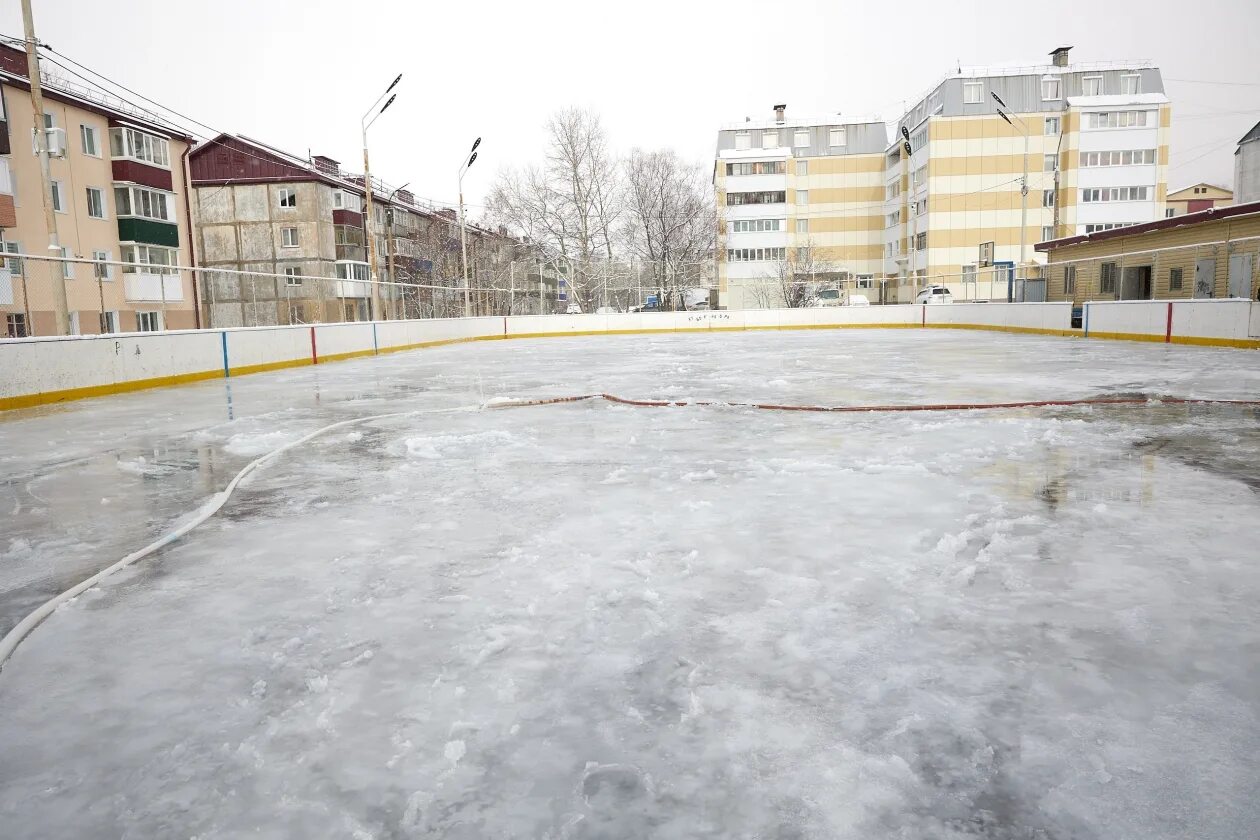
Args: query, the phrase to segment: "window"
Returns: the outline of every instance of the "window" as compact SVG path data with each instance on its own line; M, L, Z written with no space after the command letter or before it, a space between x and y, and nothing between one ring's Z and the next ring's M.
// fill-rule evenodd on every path
M795 232L798 234L808 234L809 230L809 219L797 219L795 222Z
M1041 232L1041 241L1044 242L1054 240L1054 226L1043 226Z
M162 330L161 315L161 311L136 311L137 332L155 332Z
M279 203L279 207L284 208L296 208L296 193L294 189L290 188L280 188L278 192Z
M1043 161L1043 171L1048 172L1054 172L1057 168L1057 154L1045 154Z
M108 251L94 250L92 253L92 260L96 263L93 267L93 274L95 279L104 281L112 279L112 267L108 263L110 259L110 255Z
M1044 134L1048 136L1056 135L1060 133L1061 117L1049 117L1045 119L1044 130Z
M55 115L46 111L44 112L44 125L46 129L56 128Z
M1121 84L1121 93L1127 95L1136 95L1141 93L1141 78L1139 74L1125 74L1120 76Z
M1116 290L1117 264L1113 262L1103 262L1100 268L1100 293L1114 295Z
M96 157L100 157L100 149L98 139L98 133L96 128L91 126L80 124L82 150L85 155Z
M927 233L925 232L921 232L916 235L915 240L915 251L921 251L926 249Z
M1197 187L1193 189L1195 194L1207 194L1207 187Z
M859 274L856 278L856 288L861 289L870 289L874 287L874 279L872 274Z
M1174 217L1176 213L1175 208L1169 208L1165 209L1165 218L1170 218Z
M798 176L808 176L808 161L796 161L795 174Z
M1085 231L1087 235L1092 233L1126 227L1138 223L1134 222L1125 223L1117 222L1110 223L1093 223L1085 225Z
M79 315L79 311L72 311L68 313L69 319L69 335L81 335Z
M175 274L177 262L177 250L162 247L137 244L121 246L121 260L124 264L122 269L124 274L140 273L159 274Z
M808 205L808 190L795 190L795 203L798 205Z
M1082 81L1082 95L1091 97L1102 95L1103 85L1103 76L1085 76Z
M1055 206L1055 191L1052 189L1048 189L1043 191L1043 202L1042 206L1047 208Z
M920 216L927 212L927 207L928 203L926 197L915 202L913 206L914 216Z
M116 333L120 331L119 322L119 313L116 309L112 311L106 311L101 314L101 331L104 333Z
M754 248L728 249L728 261L761 261L782 260L786 258L786 248Z
M794 132L793 145L794 148L808 147L810 144L810 132L807 128L802 130L797 130Z
M74 279L74 270L75 264L71 262L67 261L72 256L67 247L63 246L58 250L63 261L62 264L63 279Z
M365 263L353 262L336 262L336 276L341 280L364 281L368 280L369 265ZM562 279L559 284L562 286L566 283Z
M731 223L733 232L758 232L769 231L771 232L784 230L784 219L748 219L746 220L735 220Z
M746 192L728 193L726 198L728 206L734 206L752 204L763 204L786 203L785 191L757 191L755 192Z
M281 229L282 237L282 247L299 247L299 236L297 227L286 227Z
M924 164L912 173L912 184L917 185L921 185L927 183L928 172L927 164Z
M741 132L737 132L735 136L735 150L745 150L750 148L750 135L746 130Z
M20 257L8 257L6 261L8 269L12 277L21 277L23 269L22 268L23 262ZM17 254L22 253L21 243L12 241L7 241L3 243L3 251L12 254Z
M834 147L842 147L847 146L847 132L845 127L834 127L829 130L829 146Z
M1086 114L1085 128L1091 129L1122 128L1133 127L1142 127L1154 122L1148 116L1148 111L1112 111L1110 112L1091 112Z
M734 163L727 164L727 175L733 175L785 174L785 161L756 161L758 162Z
M1156 161L1156 149L1139 149L1137 150L1123 150L1080 153L1080 166L1085 167L1113 166L1126 165L1153 165Z
M886 215L886 227L894 227L900 224L900 210L898 210Z
M10 338L23 338L28 336L24 313L8 313L6 316L6 335Z
M1061 99L1061 81L1060 77L1048 76L1042 78L1042 100L1055 101Z
M983 82L978 81L970 82L963 83L963 100L964 104L980 104L983 100Z
M60 212L64 213L65 211L62 199L62 185L60 181L52 181L51 183L53 208L56 212Z
M777 148L779 145L779 132L776 130L762 131L762 148Z
M283 270L286 277L286 286L298 286L302 285L301 271L300 267L287 267Z
M1183 289L1183 268L1171 268L1169 274L1169 287L1170 291L1177 291Z
M885 185L885 201L890 200L900 195L901 191L901 183L899 179L895 181Z
M1135 187L1118 187L1082 189L1081 194L1082 203L1106 202L1115 201L1144 201L1149 200L1152 188L1148 186L1137 186Z
M116 186L114 190L115 196L116 212L117 216L138 216L164 222L172 222L173 194L136 186Z
M166 139L137 130L128 128L116 127L110 129L111 154L115 157L127 157L169 169L169 144Z
M1074 295L1076 290L1076 266L1071 265L1064 268L1064 294L1069 295Z
M99 219L105 219L104 198L104 194L102 190L94 187L86 187L87 212L89 217Z

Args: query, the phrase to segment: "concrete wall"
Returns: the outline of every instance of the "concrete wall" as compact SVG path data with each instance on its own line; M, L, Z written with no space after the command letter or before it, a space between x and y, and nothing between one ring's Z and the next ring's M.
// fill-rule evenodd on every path
M1086 330L1071 329L1071 303L1017 304L990 303L662 313L621 313L602 315L524 316L260 327L0 341L0 410L331 361L461 341L592 334L729 331L755 329L911 328L936 327L1118 338L1260 348L1260 303L1240 300L1174 301L1169 333L1169 302L1159 301L1089 303Z

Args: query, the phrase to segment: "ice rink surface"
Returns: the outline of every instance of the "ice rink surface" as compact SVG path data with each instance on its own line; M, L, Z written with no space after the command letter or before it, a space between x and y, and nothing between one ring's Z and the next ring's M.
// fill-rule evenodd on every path
M958 402L1129 395L1254 398L1260 393L1260 353L947 331L839 331L542 339L443 348L0 414L0 633L48 598L175 526L253 458L331 422L387 412L418 412L327 434L288 452L246 481L219 514L181 541L65 605L23 643L0 674L0 834L7 838L964 838L1056 840L1253 837L1260 815L1260 416L1254 408L1157 406L901 414L799 414L728 408L640 408L598 402L483 410L486 401L606 391L629 397L829 404Z

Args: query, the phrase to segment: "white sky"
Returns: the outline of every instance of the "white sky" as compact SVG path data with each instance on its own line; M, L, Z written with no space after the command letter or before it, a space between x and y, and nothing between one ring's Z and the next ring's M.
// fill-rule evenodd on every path
M460 158L476 136L484 136L479 159L464 182L469 204L480 203L497 168L541 157L545 116L570 104L598 109L615 148L672 146L687 158L710 160L719 124L768 115L774 102L788 102L790 114L875 113L888 120L955 65L1040 63L1054 46L1071 44L1075 61L1151 58L1161 67L1174 109L1169 189L1204 180L1231 185L1233 144L1260 118L1260 63L1254 60L1260 5L1252 0L1151 1L1142 4L1065 0L1048 5L1005 2L808 2L646 0L606 5L595 0L436 2L429 0L115 0L34 0L37 35L59 52L215 129L249 135L297 154L328 154L356 172L362 169L359 120L395 74L404 73L397 101L370 132L373 171L394 185L409 181L415 194L453 204ZM0 33L21 36L20 4L7 1L0 10Z

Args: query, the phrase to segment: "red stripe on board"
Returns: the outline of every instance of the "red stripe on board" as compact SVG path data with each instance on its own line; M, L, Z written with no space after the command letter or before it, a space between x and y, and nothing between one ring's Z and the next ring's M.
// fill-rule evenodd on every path
M311 326L310 331L311 352L312 364L318 364L318 361L316 345L316 335L315 328Z
M922 308L922 326L926 326L926 304L924 304Z
M1173 304L1170 300L1167 305L1167 319L1166 326L1165 343L1170 343L1171 341L1173 318Z

